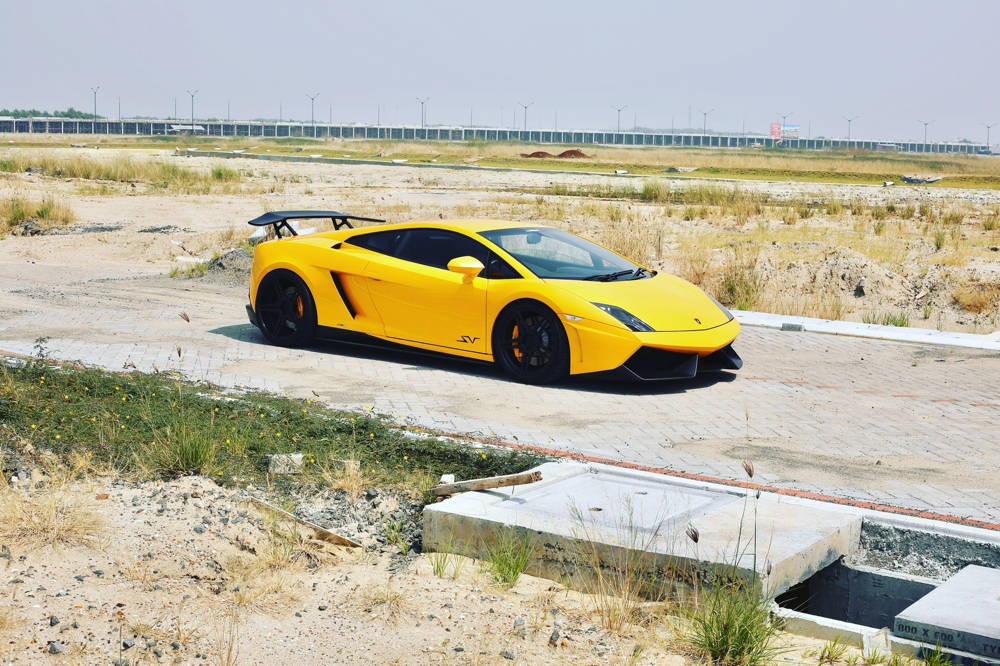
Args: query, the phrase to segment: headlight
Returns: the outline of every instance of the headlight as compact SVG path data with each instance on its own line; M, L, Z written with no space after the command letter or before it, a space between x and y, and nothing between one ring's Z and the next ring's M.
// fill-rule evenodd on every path
M714 302L727 317L729 321L735 318L730 311L723 305L713 296L707 292L705 292L708 297Z
M592 304L604 311L625 325L631 330L635 332L654 332L653 328L627 311L619 307L595 302Z

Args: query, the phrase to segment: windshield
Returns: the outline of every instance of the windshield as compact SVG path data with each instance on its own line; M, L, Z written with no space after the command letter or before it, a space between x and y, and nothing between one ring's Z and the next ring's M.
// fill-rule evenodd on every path
M636 265L597 245L565 231L548 228L513 228L481 232L480 234L509 253L539 278L560 279L584 279L609 281L621 279L633 279L648 275Z

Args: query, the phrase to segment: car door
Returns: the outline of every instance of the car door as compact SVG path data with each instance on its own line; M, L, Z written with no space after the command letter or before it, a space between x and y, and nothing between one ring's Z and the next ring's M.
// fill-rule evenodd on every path
M405 342L413 342L487 355L485 312L488 280L478 275L466 283L462 275L448 270L447 263L458 256L473 256L486 264L490 254L488 248L467 236L452 231L428 227L403 230L392 256L376 256L366 269L370 292L385 329L386 336Z

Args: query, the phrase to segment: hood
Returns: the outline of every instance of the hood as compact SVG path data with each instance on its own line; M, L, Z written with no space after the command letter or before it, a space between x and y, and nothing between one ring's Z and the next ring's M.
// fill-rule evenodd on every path
M701 289L678 277L660 272L652 278L607 282L572 280L546 280L547 283L588 301L621 307L648 324L656 331L685 331L710 329L728 322L729 318ZM569 313L592 318L584 313Z

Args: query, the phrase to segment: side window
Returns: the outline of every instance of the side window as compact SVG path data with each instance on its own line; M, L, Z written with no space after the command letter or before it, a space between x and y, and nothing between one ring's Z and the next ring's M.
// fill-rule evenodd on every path
M403 236L403 232L399 230L384 231L362 234L351 237L345 242L376 252L389 255L395 255L397 249Z
M484 270L479 276L491 279L505 279L521 277L509 265L481 243L465 235L446 230L434 229L413 229L405 231L396 254L398 258L446 270L448 262L457 257L464 256L472 256L484 264Z

